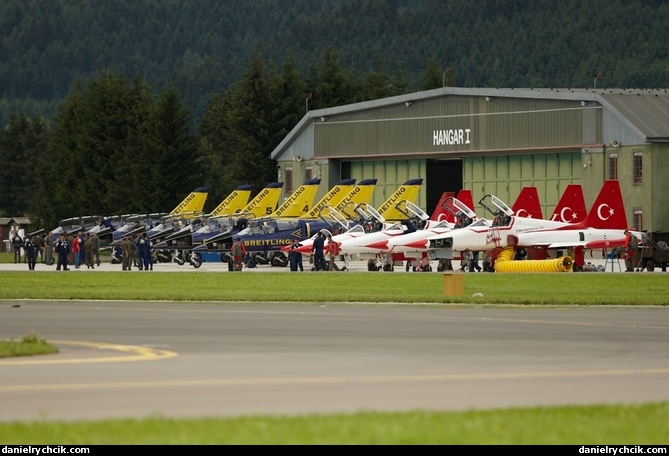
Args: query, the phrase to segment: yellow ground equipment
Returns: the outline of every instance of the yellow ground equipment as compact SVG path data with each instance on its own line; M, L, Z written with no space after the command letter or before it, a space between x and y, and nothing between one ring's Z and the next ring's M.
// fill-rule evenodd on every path
M494 265L495 271L500 273L509 272L571 272L573 267L573 261L571 257L567 256L553 259L537 260L513 260L514 256L514 251L513 247L506 247L501 251L496 260Z

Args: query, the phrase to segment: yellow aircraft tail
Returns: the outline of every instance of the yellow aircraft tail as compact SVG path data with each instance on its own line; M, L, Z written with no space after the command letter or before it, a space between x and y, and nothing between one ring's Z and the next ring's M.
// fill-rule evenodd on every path
M335 207L336 210L343 213L350 219L356 219L355 215L348 208L352 209L359 205L368 205L372 198L378 179L373 179L365 179L360 181Z
M252 218L266 217L274 212L280 198L283 185L283 182L275 182L269 184L264 188L238 213L247 217Z
M315 198L321 179L311 179L306 181L285 200L269 217L300 217L308 212Z
M214 216L231 215L241 211L249 202L250 196L254 186L251 184L245 184L239 186L228 195L209 215Z
M402 185L378 208L378 211L383 218L387 221L395 221L406 220L407 218L406 214L396 209L397 202L406 201L415 203L419 193L423 180L422 178L408 180Z
M207 187L199 187L194 190L174 209L169 214L179 216L186 218L192 218L203 212L204 206L210 189Z
M303 219L314 219L318 218L322 208L328 206L337 206L342 200L345 197L355 188L355 179L344 179L339 182L328 191L325 196L306 213L299 217Z

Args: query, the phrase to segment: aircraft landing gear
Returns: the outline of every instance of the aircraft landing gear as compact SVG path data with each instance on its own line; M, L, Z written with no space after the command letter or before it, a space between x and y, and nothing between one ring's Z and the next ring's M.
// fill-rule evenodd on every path
M271 265L277 267L286 267L288 264L288 260L285 255L282 254L284 253L278 253L273 256L271 260Z
M170 252L168 251L162 250L157 252L156 257L157 261L161 263L168 263L172 261L172 256Z
M199 268L202 264L202 256L198 253L194 253L190 255L190 264L195 268Z
M185 264L185 261L183 257L183 252L180 251L174 256L173 261L176 263L181 266L181 265Z

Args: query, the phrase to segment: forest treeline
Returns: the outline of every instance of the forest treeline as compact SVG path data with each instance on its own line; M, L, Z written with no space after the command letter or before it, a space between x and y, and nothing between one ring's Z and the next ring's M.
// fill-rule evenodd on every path
M77 79L91 79L101 70L110 70L131 77L140 76L156 89L172 82L197 120L204 113L213 94L221 93L241 77L256 48L269 60L280 62L292 54L299 72L306 74L312 65L317 65L325 48L338 49L344 67L363 73L403 74L409 92L420 89L426 60L433 59L443 68L456 68L456 86L499 87L592 87L595 74L604 73L599 85L610 87L658 88L669 86L669 39L666 28L669 21L669 2L662 0L569 0L561 2L550 0L252 0L116 0L93 2L86 0L6 0L0 3L0 121L4 124L10 111L52 117L59 102L72 90Z
M0 215L28 215L41 224L51 225L70 215L156 211L172 207L197 185L212 187L210 201L214 206L239 183L254 183L258 189L274 179L276 170L268 155L305 113L305 98L312 109L380 98L441 86L446 75L448 85L487 87L590 87L599 73L598 87L669 87L668 3L661 0L524 1L518 0L291 0L220 1L216 0L115 0L107 2L80 0L8 0L0 4L0 123Z
M141 77L128 78L122 74L104 70L96 78L78 81L73 90L58 106L56 115L48 123L44 117L13 113L0 135L0 216L27 215L37 227L55 227L61 219L74 216L161 212L173 207L196 187L207 186L211 191L205 208L208 213L239 184L254 184L256 192L276 179L276 162L270 158L271 153L305 114L305 110L350 103L362 96L371 99L401 93L402 81L374 71L361 76L343 67L336 50L325 49L321 65L312 67L307 78L297 71L295 61L289 57L278 67L266 61L257 51L238 81L222 94L216 94L194 129L192 111L172 83L156 91ZM435 61L426 63L425 89L454 83L451 71L446 80ZM316 88L305 99L308 86Z

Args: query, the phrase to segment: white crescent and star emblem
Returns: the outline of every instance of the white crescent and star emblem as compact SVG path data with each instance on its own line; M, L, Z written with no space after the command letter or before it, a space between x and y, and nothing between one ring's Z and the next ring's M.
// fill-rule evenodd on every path
M598 217L602 220L607 220L613 215L614 211L608 204L604 203L599 206L597 211ZM607 216L602 215L602 211L605 207L606 208L608 213Z
M569 207L566 207L562 209L560 213L560 217L562 222L569 222L575 219L576 215L573 210Z

